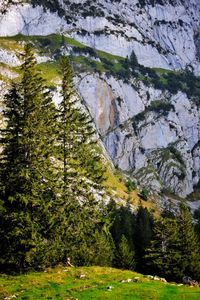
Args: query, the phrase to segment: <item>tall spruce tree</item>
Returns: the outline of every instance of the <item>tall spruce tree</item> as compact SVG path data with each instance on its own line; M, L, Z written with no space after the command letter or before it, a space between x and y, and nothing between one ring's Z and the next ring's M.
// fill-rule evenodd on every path
M181 246L179 237L178 232L178 225L176 219L168 218L162 218L156 221L155 224L152 240L150 246L146 250L145 262L146 262L148 272L159 275L163 277L166 277L171 280L180 279L180 277L183 273L183 269L180 269L181 265L180 266L181 258Z
M116 203L112 200L108 205L111 215L112 221L113 219L112 225L110 230L115 244L115 257L113 262L115 267L124 268L125 266L130 269L133 269L135 266L135 253L134 242L135 220L135 216L131 209L130 203L127 202L126 206L117 207Z
M199 208L195 210L194 213L195 225L195 229L197 234L199 238L200 241L200 208Z
M62 100L60 104L58 112L59 128L58 138L59 160L62 161L61 176L62 180L61 184L62 188L62 204L60 208L63 213L60 219L60 228L68 228L62 232L65 243L65 248L66 256L72 257L73 262L79 265L95 263L106 264L110 264L112 259L112 239L108 229L109 226L108 217L105 206L101 200L97 200L102 193L103 189L102 185L105 169L102 163L99 147L94 135L95 131L91 121L86 113L79 106L76 93L73 86L73 72L68 58L63 57L61 61L61 68L63 77L62 84ZM102 259L105 248L108 255L106 259Z
M153 218L149 211L141 205L140 206L137 212L135 226L134 238L136 254L137 258L137 266L138 270L145 272L145 268L144 257L146 248L149 246L152 237L153 231Z
M0 265L19 269L51 263L57 259L55 255L55 237L51 229L54 211L54 205L56 197L55 184L57 178L53 168L52 159L54 152L54 145L55 137L54 130L56 111L49 92L36 67L36 62L30 45L26 45L25 51L21 68L22 76L18 83L12 85L4 101L5 109L3 113L7 124L5 129L1 131L1 147L3 148L0 159L0 198L2 202L2 211L0 223Z
M183 268L183 271L184 275L188 275L194 278L199 280L200 278L200 243L197 235L195 231L195 228L193 223L192 216L187 206L183 203L181 203L180 206L180 210L177 221L178 221L179 232L179 236L181 243L181 264Z
M135 266L135 259L134 259L135 254L133 248L131 248L129 243L124 234L123 236L122 234L118 249L118 254L117 252L118 260L118 267L125 269L131 269L133 270Z

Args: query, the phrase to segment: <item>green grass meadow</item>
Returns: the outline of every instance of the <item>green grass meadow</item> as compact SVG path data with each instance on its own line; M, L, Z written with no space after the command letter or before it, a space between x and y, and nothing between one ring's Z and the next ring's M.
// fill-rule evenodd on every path
M188 300L192 299L196 300L200 300L200 288L183 286L171 283L162 283L157 281L153 281L135 272L119 270L111 268L93 267L72 268L56 267L58 268L48 270L41 272L34 272L26 274L13 276L4 274L0 275L0 299L8 300L12 299L21 300L41 300L45 299L66 300L88 300L92 299L99 300L130 300L134 300L138 299L143 300L176 300L183 299ZM131 278L134 282L121 282L122 280L126 280Z

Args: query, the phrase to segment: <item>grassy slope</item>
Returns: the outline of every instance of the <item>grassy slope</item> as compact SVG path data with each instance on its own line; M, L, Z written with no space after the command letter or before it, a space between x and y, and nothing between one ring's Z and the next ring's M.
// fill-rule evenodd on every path
M0 47L8 50L12 50L16 52L21 52L22 49L25 42L32 42L37 53L41 55L47 55L56 60L56 64L58 63L57 59L63 50L65 50L72 55L71 58L77 72L94 72L107 73L107 75L113 75L120 79L127 81L130 74L130 68L134 69L133 75L135 79L142 81L147 85L152 84L157 88L164 90L168 90L175 94L179 89L190 95L199 96L200 91L199 88L199 84L200 78L193 76L191 81L191 74L187 76L186 72L174 71L158 68L145 68L135 62L128 62L125 58L102 51L91 48L69 37L65 37L57 34L53 34L46 36L25 36L20 34L12 37L0 37ZM58 73L54 65L48 63L46 65L46 69L50 68L51 75L55 75L57 78Z
M125 271L109 268L94 267L68 268L59 267L54 269L50 269L44 272L34 273L23 275L14 276L0 275L0 299L13 299L20 300L24 299L35 300L52 299L56 300L67 299L73 300L74 299L85 300L100 299L104 300L109 299L116 300L131 299L129 300L140 299L144 300L146 299L173 300L186 299L184 300L196 299L200 299L200 288L191 288L184 286L179 286L169 283L165 284L157 281L152 281L137 273L129 271ZM129 278L133 279L138 276L138 282L122 283L121 281ZM85 275L85 278L80 278L81 273ZM113 287L110 289L107 287Z
M158 208L157 208L155 203L151 201L145 201L140 198L138 189L134 190L130 193L128 193L127 188L125 184L125 182L122 176L119 171L115 171L108 168L106 175L105 187L106 186L112 195L113 194L115 195L117 199L118 197L125 201L129 200L131 204L137 207L141 204L142 204L142 206L147 208L150 210L158 212Z
M94 54L99 61L87 57L87 50L85 55L80 52L87 49L92 50L91 48L87 47L83 44L69 37L63 37L56 34L52 34L48 36L26 36L19 34L19 35L8 37L0 37L0 48L7 50L13 51L18 55L23 52L23 46L25 42L29 42L33 43L36 53L40 55L44 55L54 59L51 63L50 61L44 63L40 63L38 66L42 73L44 78L51 84L59 79L60 74L59 69L59 61L55 59L55 55L59 57L60 55L59 49L63 47L64 44L68 49L69 51L76 48L76 55L71 56L72 62L76 72L94 72L94 69L99 72L106 72L112 67L114 71L121 70L121 63L124 59L118 56L113 55L102 51L95 51ZM19 68L13 68L13 71L20 73ZM107 64L108 60L111 64L107 70ZM105 59L104 63L100 62ZM7 68L11 68L8 65ZM1 78L4 80L6 78Z

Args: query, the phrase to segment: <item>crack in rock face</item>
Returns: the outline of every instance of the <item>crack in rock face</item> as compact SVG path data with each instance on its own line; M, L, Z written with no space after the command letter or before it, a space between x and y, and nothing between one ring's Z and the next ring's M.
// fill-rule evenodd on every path
M199 27L199 32L196 33L194 37L194 40L196 48L196 58L200 63L200 29Z

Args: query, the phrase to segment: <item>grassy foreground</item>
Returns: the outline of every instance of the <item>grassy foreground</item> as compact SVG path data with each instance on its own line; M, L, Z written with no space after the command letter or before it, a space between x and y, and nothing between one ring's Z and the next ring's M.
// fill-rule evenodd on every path
M179 286L174 284L157 282L144 277L143 275L128 271L124 271L111 268L92 267L72 268L58 267L54 269L49 269L43 272L32 273L16 276L0 275L0 299L10 300L15 299L27 300L30 299L39 300L43 299L74 300L81 300L100 299L104 300L108 299L117 300L121 300L128 299L133 300L137 299L146 300L154 299L165 300L176 300L183 299L187 300L192 299L200 300L200 288L192 288L184 286ZM132 279L132 282L122 282L128 279Z

